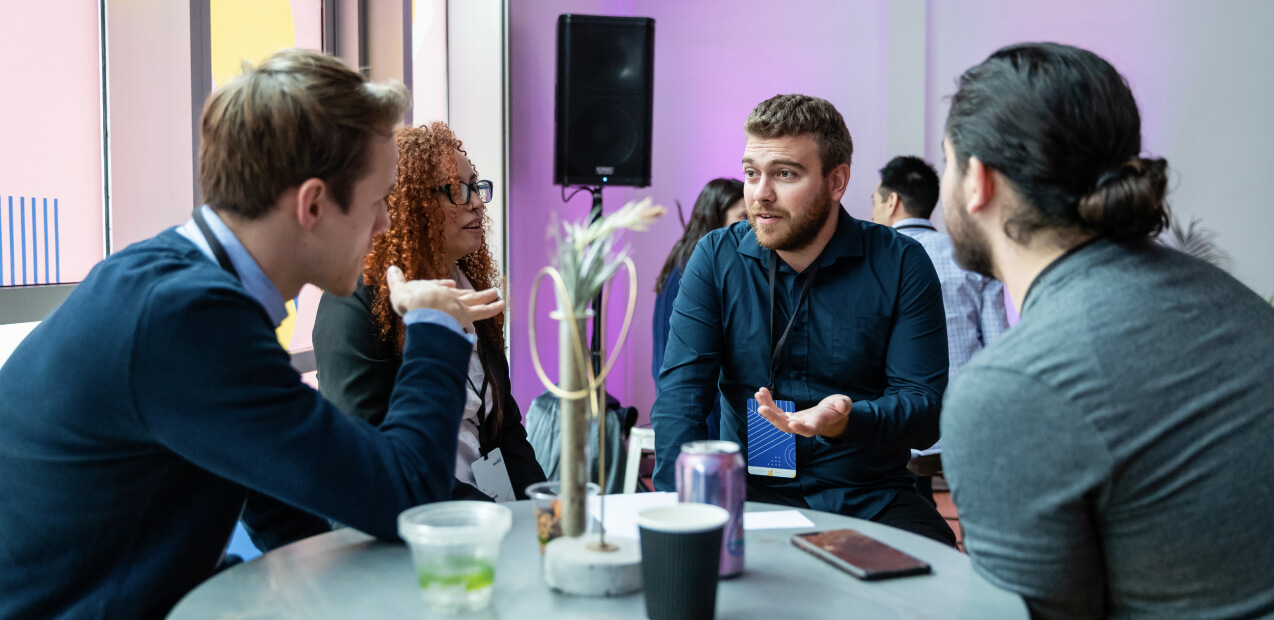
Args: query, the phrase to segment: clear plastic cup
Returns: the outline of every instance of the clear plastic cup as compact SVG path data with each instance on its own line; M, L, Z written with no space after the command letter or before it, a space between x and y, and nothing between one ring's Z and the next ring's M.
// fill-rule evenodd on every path
M552 540L562 535L561 520L561 505L560 501L561 481L548 481L533 484L527 487L526 494L533 503L537 534L542 555L545 550L545 546ZM594 499L600 492L600 488L596 483L588 482L586 490L586 506L590 506ZM589 510L586 525L586 533L595 533L599 529Z
M495 503L470 501L449 501L420 506L406 510L398 516L398 533L410 547L417 576L426 605L436 611L453 613L484 609L490 605L496 566L502 541L511 527L512 513L507 507Z

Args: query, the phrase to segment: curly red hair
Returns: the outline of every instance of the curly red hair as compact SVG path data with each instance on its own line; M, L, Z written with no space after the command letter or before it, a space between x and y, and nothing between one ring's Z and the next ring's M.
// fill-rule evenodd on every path
M445 123L435 122L427 126L402 128L394 134L400 156L394 185L386 200L392 228L374 240L373 247L365 262L364 281L372 297L372 313L379 327L382 338L396 342L398 349L402 350L405 334L403 323L390 304L385 272L390 265L398 265L408 279L447 279L451 271L444 252L444 225L447 219L458 216L452 209L440 208L439 200L448 201L447 197L433 190L448 183L460 183L453 153L456 149L465 154L462 143ZM485 238L479 249L457 261L459 268L478 291L500 285L500 274ZM502 314L475 324L478 337L483 344L503 353L505 346L503 329L505 318ZM490 220L484 216L484 229L490 233ZM499 402L497 397L496 410L497 429Z

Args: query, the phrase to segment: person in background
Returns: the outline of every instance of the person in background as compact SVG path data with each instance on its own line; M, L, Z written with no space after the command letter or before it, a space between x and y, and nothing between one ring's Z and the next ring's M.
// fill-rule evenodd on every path
M1002 48L961 76L945 126L944 214L958 261L967 269L1002 280L1021 311L1021 322L966 366L947 393L942 419L944 462L974 568L996 585L1022 595L1037 618L1274 618L1270 563L1274 541L1266 527L1274 511L1274 380L1274 307L1222 270L1153 241L1167 223L1167 161L1143 155L1139 109L1127 82L1108 62L1086 50L1055 44L1022 44Z
M460 292L436 282L406 282L396 266L386 269L393 308L407 321L405 359L387 421L380 429L350 419L301 380L274 333L289 300L308 282L340 296L352 293L373 237L390 227L384 199L393 184L398 155L391 133L411 104L401 83L371 83L336 57L295 49L278 52L212 94L202 113L199 172L205 202L187 223L112 254L93 269L61 306L36 327L0 369L0 558L0 618L95 617L158 618L219 567L249 489L386 540L397 540L396 518L406 508L451 497L455 440L464 405L464 371L472 346L460 327L503 311L496 291Z
M659 373L662 367L674 302L680 288L681 274L699 240L709 232L734 223L746 220L746 209L743 202L743 185L740 180L729 178L719 178L711 181L703 188L695 202L690 219L681 238L675 243L656 281L655 290L657 294L652 323L653 346L652 357L652 373L657 385ZM714 406L707 419L709 439L718 439L720 435L719 403Z
M889 226L921 243L934 265L941 283L947 327L949 366L949 376L954 379L962 367L977 353L1004 333L1008 328L1002 285L999 281L961 268L955 261L950 237L937 231L929 219L939 200L940 182L936 171L920 157L900 156L892 159L880 171L880 181L872 196L872 218L875 223ZM932 477L917 477L917 491L933 504ZM939 443L928 450L941 448Z
M377 238L366 260L363 276L353 295L345 297L325 293L320 300L313 335L320 391L346 414L378 426L385 420L401 364L405 333L402 319L393 311L384 272L388 265L399 265L408 278L450 279L462 290L490 288L499 284L500 273L486 240L487 227L486 206L493 197L493 182L480 180L459 139L445 123L437 122L425 126L400 129L395 136L400 156L396 181L387 199L391 223L389 231ZM519 408L511 395L509 366L505 353L503 313L463 328L478 337L467 362L466 399L455 458L455 499L525 499L525 488L546 478L527 439Z
M955 536L940 514L915 491L915 478L906 468L913 448L925 448L937 441L941 394L946 386L948 358L940 284L932 264L919 243L882 226L853 219L839 203L848 185L853 144L843 117L828 100L795 94L776 96L757 105L745 123L746 142L742 162L748 223L738 223L706 234L687 262L674 308L657 399L651 413L656 445L655 488L675 491L675 464L683 443L707 438L706 418L714 403L721 402L721 438L741 444L747 458L751 448L794 456L794 469L749 465L747 499L845 514L904 529L955 546ZM751 399L755 399L756 432L766 440L750 442ZM780 410L778 400L788 401L793 411Z
M937 231L929 219L939 199L940 181L935 170L921 158L912 156L898 156L880 170L880 181L872 196L872 218L875 223L889 226L921 243L934 265L942 285L944 307L947 321L949 375L953 380L962 368L977 353L1001 336L1008 328L1002 284L998 280L961 268L955 260L950 236Z

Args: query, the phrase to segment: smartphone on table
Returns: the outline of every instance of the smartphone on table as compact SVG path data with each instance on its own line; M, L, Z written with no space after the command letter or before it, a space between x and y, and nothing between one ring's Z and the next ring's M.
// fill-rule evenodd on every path
M791 540L793 545L862 580L878 580L931 573L932 569L927 563L854 530L840 529L792 535Z

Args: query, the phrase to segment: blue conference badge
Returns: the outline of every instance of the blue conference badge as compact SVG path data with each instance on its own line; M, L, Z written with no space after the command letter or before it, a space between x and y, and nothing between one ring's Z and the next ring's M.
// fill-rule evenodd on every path
M788 478L794 478L796 474L796 461L795 436L778 429L758 412L759 405L755 399L747 399L748 474ZM795 413L794 401L778 400L774 403L783 411L789 413Z

